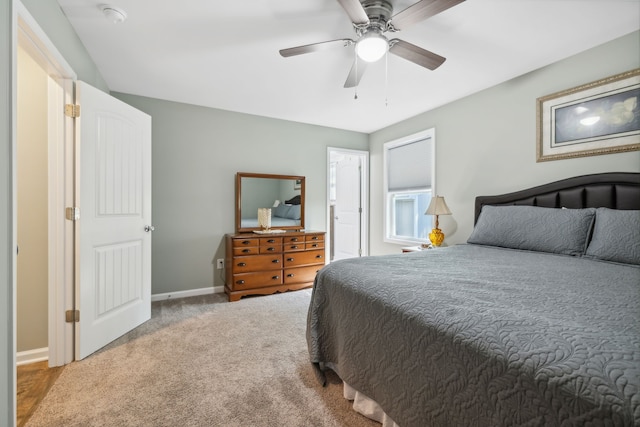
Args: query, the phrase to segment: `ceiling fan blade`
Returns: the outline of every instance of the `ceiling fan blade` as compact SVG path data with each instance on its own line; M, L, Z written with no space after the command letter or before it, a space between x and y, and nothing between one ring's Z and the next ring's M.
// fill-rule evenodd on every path
M434 70L445 62L446 58L407 42L397 39L390 40L391 47L389 48L389 52L430 70Z
M363 75L366 70L367 64L365 61L359 61L356 57L344 85L344 88L350 88L354 87L358 85Z
M321 51L326 50L337 47L345 47L350 45L354 43L354 41L350 39L339 39L335 40L317 43L295 47L279 50L281 56L286 57Z
M353 23L358 25L365 24L369 24L369 19L363 7L359 0L338 0L338 1L344 9Z
M424 20L448 9L466 0L421 0L405 9L392 17L389 24L396 30L402 30L417 22Z

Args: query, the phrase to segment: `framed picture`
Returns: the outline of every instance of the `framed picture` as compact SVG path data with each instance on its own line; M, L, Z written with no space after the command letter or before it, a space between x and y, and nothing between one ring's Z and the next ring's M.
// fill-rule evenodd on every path
M560 92L545 96L537 99L537 162L622 152L640 150L640 68Z

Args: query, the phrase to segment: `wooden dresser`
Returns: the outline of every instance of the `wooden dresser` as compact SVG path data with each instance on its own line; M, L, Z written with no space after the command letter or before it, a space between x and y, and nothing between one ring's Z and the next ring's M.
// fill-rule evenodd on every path
M225 269L226 277L225 290L230 301L237 301L243 296L256 294L263 295L292 290L296 290L312 286L317 272L325 265L325 233L310 231L292 231L279 234L257 234L253 233L235 234L227 234L225 242L226 246Z

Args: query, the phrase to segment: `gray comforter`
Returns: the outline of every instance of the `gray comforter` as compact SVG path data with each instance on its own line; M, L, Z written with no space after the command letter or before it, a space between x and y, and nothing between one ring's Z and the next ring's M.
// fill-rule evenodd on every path
M462 245L423 252L337 261L325 267L317 275L308 315L307 338L311 361L321 372L328 367L354 388L377 401L391 418L401 426L582 426L587 425L640 426L640 267L565 256L470 245Z

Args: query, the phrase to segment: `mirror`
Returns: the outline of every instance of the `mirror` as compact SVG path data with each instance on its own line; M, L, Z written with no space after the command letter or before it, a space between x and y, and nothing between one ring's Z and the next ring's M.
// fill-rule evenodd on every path
M271 208L271 229L293 229L297 230L304 229L305 195L305 177L301 176L247 173L237 172L236 177L236 233L247 232L261 229L258 224L258 208Z

